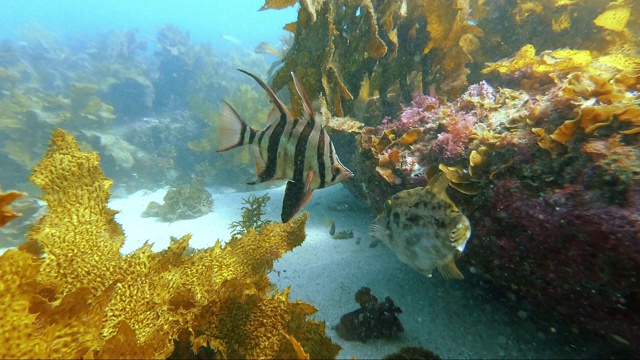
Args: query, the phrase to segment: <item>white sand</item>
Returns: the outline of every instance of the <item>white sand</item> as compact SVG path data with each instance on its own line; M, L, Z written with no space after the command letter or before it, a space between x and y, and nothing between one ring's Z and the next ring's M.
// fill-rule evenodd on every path
M400 262L382 242L375 248L368 247L373 239L366 233L374 217L350 192L339 185L317 191L305 209L310 213L305 242L278 261L268 277L281 289L291 285L291 301L298 299L312 304L319 309L315 319L327 321L327 334L343 347L340 358L379 358L407 346L422 346L445 358L579 358L591 355L595 348L585 349L584 341L568 331L560 324L537 321L537 326L532 322L530 314L525 320L518 304L507 299L497 291L480 286L481 276L472 274L462 265L461 270L467 278L463 281L445 280L436 272L432 278L426 278ZM229 240L229 223L240 218L242 202L250 193L229 192L229 189L210 189L214 199L214 211L208 215L192 220L165 223L156 218L139 217L150 201L162 202L166 189L151 193L138 192L126 198L111 200L110 207L121 212L115 218L123 226L127 239L122 252L131 252L147 241L154 243L153 250L160 250L168 246L170 236L179 237L188 233L194 234L190 246L201 248L212 246L216 239ZM330 328L338 323L342 314L355 310L358 306L354 300L354 294L362 286L370 287L380 301L389 295L404 312L399 315L406 331L396 339L373 339L365 343L343 340ZM254 193L259 196L268 191L271 197L267 210L269 220L279 220L284 187L269 190L258 190ZM355 238L347 240L334 240L328 234L327 217L335 220L338 231L352 229ZM473 246L473 237L467 246Z

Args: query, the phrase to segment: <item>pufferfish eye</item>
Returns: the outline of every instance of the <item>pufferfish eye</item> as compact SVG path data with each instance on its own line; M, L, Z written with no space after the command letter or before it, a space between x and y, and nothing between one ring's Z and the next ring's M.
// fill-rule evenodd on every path
M387 200L385 204L385 209L387 212L391 211L393 203L392 200Z
M332 176L336 177L337 176L341 174L342 170L342 168L338 165L333 165L331 169Z

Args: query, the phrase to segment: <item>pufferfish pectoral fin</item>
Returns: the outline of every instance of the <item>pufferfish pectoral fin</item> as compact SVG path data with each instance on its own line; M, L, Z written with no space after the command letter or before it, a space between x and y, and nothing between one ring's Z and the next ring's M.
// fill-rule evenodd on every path
M388 237L388 233L384 227L377 224L371 224L369 228L369 235L375 238L386 241Z
M455 263L455 261L453 258L446 263L438 266L438 270L444 278L451 279L460 279L460 280L464 279L464 275L460 272Z

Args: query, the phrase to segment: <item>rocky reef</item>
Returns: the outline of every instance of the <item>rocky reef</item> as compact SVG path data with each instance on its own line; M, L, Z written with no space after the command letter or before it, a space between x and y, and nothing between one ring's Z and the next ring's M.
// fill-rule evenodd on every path
M396 353L387 355L383 357L383 360L401 360L405 359L428 360L440 360L441 357L426 349L421 347L404 347Z
M165 186L175 186L188 180L195 166L211 158L207 152L193 150L187 144L201 139L222 99L227 98L235 103L254 104L243 115L251 119L263 119L270 109L251 97L259 97L253 87L230 69L247 68L255 72L266 71L268 67L263 55L241 56L233 53L222 61L212 45L193 42L185 31L168 24L159 28L155 37L143 41L137 30L114 31L89 37L80 43L61 40L45 29L34 27L26 28L19 40L4 40L0 45L0 89L3 93L0 97L0 161L15 171L0 171L0 182L13 188L28 187L24 180L43 152L51 131L59 127L73 133L84 150L98 150L103 160L104 171L130 191ZM148 42L153 42L157 51L151 52ZM204 113L203 108L213 110ZM237 170L230 168L231 175Z
M251 231L223 246L218 242L210 248L191 253L187 251L189 235L175 241L162 253L153 253L149 244L124 257L119 251L125 239L120 225L113 220L115 212L106 206L112 181L102 175L97 152L81 152L72 135L57 129L53 134L48 153L36 167L30 179L44 191L42 198L51 210L28 233L29 240L19 248L7 250L0 258L1 287L0 302L5 312L4 320L0 325L1 334L6 334L0 356L26 358L119 358L124 357L153 358L202 354L225 358L309 358L334 358L340 348L324 335L324 323L305 319L317 310L309 304L288 301L289 289L273 292L265 273L281 255L302 243L307 215L303 214L287 224L266 224L259 232ZM2 220L15 216L7 206L15 196L10 193L0 195Z
M538 1L494 2L477 1L435 2L427 11L414 2L360 0L341 5L335 1L301 1L297 22L287 26L297 37L273 83L276 88L290 86L283 74L294 69L307 69L308 59L318 59L322 66L304 71L310 95L324 97L331 114L356 118L367 125L358 136L352 169L358 176L346 185L379 213L386 198L402 190L425 185L425 169L437 168L449 178L449 196L471 220L475 233L463 261L509 293L529 299L543 311L553 313L566 321L566 330L594 332L615 343L637 352L638 318L640 255L639 181L640 113L640 41L637 35L640 23L632 14L638 11L638 4L630 1Z
M633 319L640 314L635 306L640 290L635 280L640 274L640 184L638 118L638 82L632 70L621 65L628 61L640 64L637 58L617 56L624 61L610 67L611 57L587 58L584 65L574 64L588 52L571 51L571 60L552 53L536 56L523 64L521 51L504 64L518 64L509 74L545 65L548 70L530 74L531 78L552 76L554 80L544 89L494 89L485 82L470 86L462 96L451 102L441 98L419 95L394 118L386 118L381 125L364 129L358 138L360 163L354 170L362 174L349 186L374 208L382 209L382 200L401 190L424 185L425 168L436 166L448 176L451 196L474 224L473 245L469 246L464 260L510 293L518 294L563 317L571 328L592 331L630 346L640 330ZM495 65L488 65L487 71L496 70Z
M196 166L195 173L192 178L191 182L168 189L161 204L154 201L150 202L145 210L141 215L143 217L159 217L162 221L171 222L179 220L194 219L209 214L212 210L214 202L211 193L204 188L204 183L212 169L207 163Z
M378 213L384 201L399 191L425 185L426 169L435 167L449 179L449 196L471 220L474 231L461 265L492 281L507 293L530 300L538 311L558 315L571 331L590 331L637 353L640 257L640 23L638 2L626 0L412 1L380 0L300 0L297 21L284 26L293 36L282 49L256 49L279 56L269 84L285 99L288 89L294 115L303 110L289 73L294 71L329 122L328 127L342 161L358 175L345 185ZM288 225L266 224L255 232L246 226L229 247L219 245L190 254L186 249L189 237L176 240L164 254L152 253L147 246L126 257L117 252L124 236L106 205L111 184L98 169L96 153L81 153L78 148L99 151L105 172L132 190L188 183L197 166L209 160L216 171L207 180L231 187L251 177L250 154L242 151L214 156L219 99L226 98L251 125L260 128L270 109L261 91L232 69L240 67L262 75L269 68L262 55L219 57L211 45L194 43L186 32L167 24L154 37L157 51L151 55L136 31L113 32L74 47L39 29L30 29L22 40L0 42L0 181L5 187L37 194L39 190L23 181L38 162L52 130L63 127L79 140L78 146L65 133L55 130L50 155L37 166L32 180L42 188L51 213L39 220L20 249L6 251L0 259L0 271L6 284L0 301L10 313L0 332L17 334L5 348L23 357L148 356L215 354L226 357L333 357L338 349L322 334L322 325L304 319L315 311L309 304L288 302L287 291L270 295L264 273L281 254L303 241L304 215ZM0 194L0 223L16 216L7 206L16 194ZM279 9L299 2L294 0L266 0L263 9Z
M371 289L367 287L363 287L355 293L355 301L359 304L360 308L346 314L342 315L339 322L334 328L340 337L346 340L357 340L365 342L369 339L390 338L394 338L405 330L396 314L402 313L402 310L394 304L393 300L388 296L381 302L371 293Z
M213 199L210 193L204 187L191 184L184 184L168 190L164 197L164 202L160 204L154 201L150 202L141 217L158 217L163 221L171 222L179 220L194 219L207 214L211 212L213 205Z

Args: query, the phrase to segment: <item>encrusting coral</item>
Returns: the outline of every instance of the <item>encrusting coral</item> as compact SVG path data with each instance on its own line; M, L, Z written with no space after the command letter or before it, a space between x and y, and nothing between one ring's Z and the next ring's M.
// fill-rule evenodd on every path
M82 153L72 136L61 130L55 130L47 154L34 171L31 180L43 189L50 213L31 229L28 242L19 248L6 251L0 258L0 301L5 315L0 326L0 357L23 358L133 357L140 358L168 357L175 348L191 347L196 355L203 348L221 358L295 358L306 354L320 358L334 358L340 348L324 335L324 323L305 319L317 309L303 302L288 302L289 289L269 294L272 287L265 274L282 254L301 244L305 237L306 212L285 225L279 223L266 225L258 232L251 230L240 239L234 239L224 246L217 242L213 247L187 254L189 235L171 243L168 249L160 253L152 253L148 244L125 257L119 251L125 239L120 225L113 220L115 212L106 206L112 181L102 176L97 153Z

